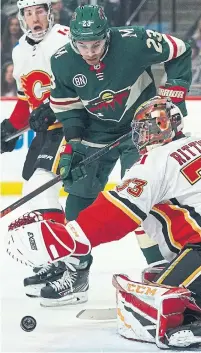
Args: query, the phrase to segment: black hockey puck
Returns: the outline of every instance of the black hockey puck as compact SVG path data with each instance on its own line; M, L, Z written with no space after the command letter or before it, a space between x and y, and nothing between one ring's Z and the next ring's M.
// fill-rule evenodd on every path
M21 321L20 326L24 331L29 332L33 331L35 328L37 324L37 323L34 317L30 316L27 316L23 317Z

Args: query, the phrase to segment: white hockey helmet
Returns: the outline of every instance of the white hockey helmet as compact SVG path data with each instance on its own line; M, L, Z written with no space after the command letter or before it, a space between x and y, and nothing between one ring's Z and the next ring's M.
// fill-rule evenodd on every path
M54 21L54 17L51 6L51 0L17 0L17 5L19 10L18 14L18 18L20 23L21 28L23 31L27 36L35 41L41 41L49 30L53 27ZM47 9L47 16L48 22L49 24L47 29L36 33L32 33L32 32L28 27L24 18L24 9L27 7L34 6L38 6L40 5L44 5Z

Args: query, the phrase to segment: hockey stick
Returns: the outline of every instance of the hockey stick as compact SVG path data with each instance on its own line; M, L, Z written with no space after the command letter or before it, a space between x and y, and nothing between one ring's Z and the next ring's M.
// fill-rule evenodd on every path
M26 126L26 127L22 129L17 131L6 138L4 141L7 142L21 135L25 132L29 130L29 126Z
M88 309L81 310L76 316L76 318L83 320L90 321L112 321L117 319L117 309L115 308L96 308L92 309L88 308Z
M62 180L60 174L53 179L46 183L42 185L38 188L31 192L4 209L0 212L0 218L4 218L3 217L19 207L33 198L47 189L51 187L57 183ZM128 133L123 135L119 138L118 139L102 148L98 151L92 155L85 159L79 163L79 166L83 165L84 166L88 166L86 165L90 164L95 161L114 148L118 146L131 135L131 131Z

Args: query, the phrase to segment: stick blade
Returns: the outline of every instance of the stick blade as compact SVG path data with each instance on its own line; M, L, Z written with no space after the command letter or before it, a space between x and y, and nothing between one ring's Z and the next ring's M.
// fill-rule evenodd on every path
M93 309L85 309L79 312L76 316L78 318L84 320L92 320L96 321L96 320L100 321L115 320L116 320L117 316L116 308L112 308L100 309L95 308Z

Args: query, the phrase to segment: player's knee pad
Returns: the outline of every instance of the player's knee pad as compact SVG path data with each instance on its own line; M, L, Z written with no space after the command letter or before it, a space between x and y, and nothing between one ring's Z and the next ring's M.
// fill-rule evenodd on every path
M175 328L179 326L183 323L183 314L191 297L191 292L187 289L154 284L145 284L131 280L127 275L113 275L113 284L117 291L117 312L118 330L119 334L129 339L138 340L152 343L156 343L159 348L167 348L164 340L167 330Z

